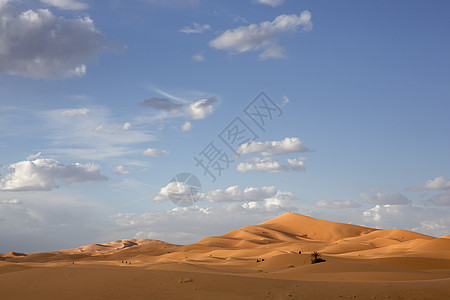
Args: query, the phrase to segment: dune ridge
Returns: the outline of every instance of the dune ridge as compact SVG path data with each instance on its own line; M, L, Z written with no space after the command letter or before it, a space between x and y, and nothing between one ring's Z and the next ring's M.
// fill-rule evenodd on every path
M321 297L304 285L319 283L326 285L337 298L344 290L346 295L364 298L369 295L378 296L398 296L407 289L413 289L409 299L418 299L431 295L429 291L433 289L433 299L450 299L450 239L446 236L438 238L403 230L383 230L316 219L293 213L287 213L259 224L246 226L219 236L208 237L190 245L176 245L157 240L143 239L129 239L83 246L77 248L43 253L12 253L0 254L0 289L11 296L21 288L20 277L39 281L41 286L25 288L39 291L43 286L56 293L57 289L38 279L61 274L79 285L89 279L107 287L108 283L85 272L89 270L111 278L111 284L120 277L121 273L127 278L123 284L127 287L137 285L142 295L150 293L156 298L164 299L168 295L184 299L198 296L225 299L232 297L238 299L258 298L259 292L248 286L239 291L236 287L245 282L264 288L270 287L263 296L267 299L291 298L297 295ZM310 264L310 253L319 251L326 262L315 264ZM166 276L171 283L167 286L170 291L164 291L159 288L168 284L154 281L150 275L155 276ZM213 285L212 280L222 280L225 285L217 290L210 290L205 283ZM148 285L129 274L138 274L156 285ZM52 299L51 295L42 292L42 299ZM89 289L85 294L95 293ZM189 291L184 290L187 284Z

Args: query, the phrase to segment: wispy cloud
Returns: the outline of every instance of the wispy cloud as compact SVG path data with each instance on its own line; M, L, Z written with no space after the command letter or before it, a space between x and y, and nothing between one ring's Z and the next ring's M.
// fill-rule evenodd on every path
M78 109L74 109L64 110L60 111L61 116L72 117L79 115L86 115L89 113L89 109L85 108L80 108Z
M198 53L192 56L192 60L198 62L204 61L205 59L204 55L202 53Z
M68 157L89 160L104 160L140 152L137 147L138 145L155 140L155 137L147 131L138 129L132 129L128 126L125 126L129 130L124 130L124 125L122 122L116 122L108 109L101 106L79 109L68 109L37 112L38 119L43 125L43 137L49 140L53 147L45 150L46 152Z
M181 29L180 28L180 32L188 34L200 34L210 29L210 25L206 24L200 25L202 24L197 23L193 23L193 25L191 26L186 26Z
M182 110L184 106L183 104L174 102L174 101L168 98L162 98L155 97L144 100L142 103L139 103L140 106L143 106L152 108L157 110L161 110L171 112L175 114L181 114Z
M167 152L169 151L163 150L152 148L147 148L143 153L143 155L148 156L155 157L159 157L166 156L170 153Z
M42 3L50 5L61 9L68 10L81 10L88 9L89 5L85 3L75 0L41 0Z
M316 206L320 208L342 209L347 208L356 208L361 207L361 204L357 201L353 200L341 201L329 201L321 200L316 203Z
M284 14L276 17L272 22L267 21L259 24L253 24L232 29L227 30L208 44L215 49L230 51L232 53L244 53L242 52L261 50L259 57L260 59L275 58L280 58L285 57L284 50L278 43L279 38L286 33L295 32L297 28L301 27L303 31L308 31L312 30L311 13L305 10L299 15L288 15Z
M282 5L284 2L284 0L254 0L254 2L261 4L270 5L268 6L276 7Z

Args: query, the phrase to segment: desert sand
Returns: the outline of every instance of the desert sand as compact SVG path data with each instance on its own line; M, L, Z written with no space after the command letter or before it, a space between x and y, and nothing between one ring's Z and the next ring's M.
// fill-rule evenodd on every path
M216 237L209 237L190 245L177 245L151 239L130 239L46 253L11 253L0 254L0 299L7 299L336 299L450 299L450 239L448 235L438 238L403 230L382 230L321 220L293 213L287 213L258 225L247 226ZM311 254L317 250L326 262L311 264Z

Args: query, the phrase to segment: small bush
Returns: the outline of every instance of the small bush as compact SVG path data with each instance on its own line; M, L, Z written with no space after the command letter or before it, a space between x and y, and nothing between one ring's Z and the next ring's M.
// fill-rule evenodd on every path
M311 254L311 264L319 263L321 262L325 262L326 260L322 258L321 259L321 254L319 252L315 251Z

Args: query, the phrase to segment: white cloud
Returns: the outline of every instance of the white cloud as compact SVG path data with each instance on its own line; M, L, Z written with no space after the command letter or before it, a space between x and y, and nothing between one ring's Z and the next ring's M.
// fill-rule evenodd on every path
M307 31L312 30L311 13L305 9L299 16L293 14L289 15L284 14L276 17L272 22L266 21L259 24L252 24L247 26L243 26L233 29L229 29L209 43L210 46L217 49L230 51L232 53L241 53L249 51L262 50L259 59L276 58L284 57L284 48L278 44L278 40L284 33L295 32L298 27L301 27L303 31Z
M201 119L203 119L212 114L214 110L214 108L215 104L219 101L214 97L209 97L211 98L207 98L196 101L192 103L187 106L187 112L190 117L194 120Z
M66 10L82 10L87 9L89 8L88 4L80 2L76 0L41 0L42 3Z
M441 236L449 233L450 227L450 219L448 210L440 208L416 206L412 205L378 205L363 212L362 217L363 217L362 221L367 226L385 229L401 229L414 231L435 236Z
M193 126L191 122L190 121L186 121L181 127L181 130L184 131L188 131L192 130Z
M191 26L186 26L181 29L180 28L180 32L188 34L199 34L204 32L210 29L210 25L206 24L200 25L202 24L197 23L193 23L193 25Z
M363 212L363 217L367 219L368 220L378 223L381 221L382 215L383 214L388 214L395 215L399 213L399 211L397 207L389 205L385 205L379 206L381 205L376 205L376 206L367 210Z
M87 71L87 66L84 64L83 64L76 67L68 72L68 77L82 77L86 75Z
M125 167L121 165L114 167L114 172L118 175L130 175L130 172L126 170L125 171Z
M129 122L125 122L122 127L123 130L127 130L130 129L131 125Z
M153 148L147 148L143 153L143 155L147 156L158 157L167 156L169 154L168 151L164 150L157 149Z
M279 141L271 141L261 142L251 141L248 143L244 143L238 148L237 153L240 155L250 154L255 153L259 153L264 156L273 155L277 155L291 153L295 153L311 151L296 137L287 137L283 140Z
M170 199L174 202L178 203L187 197L192 197L196 190L187 185L183 182L179 182L173 181L175 182L169 182L166 186L161 188L157 195L152 200L156 202L161 202L166 201Z
M42 153L43 152L38 152L38 153L30 155L25 159L27 160L34 160L41 157Z
M79 109L73 109L65 110L61 110L60 113L62 116L71 117L77 116L80 115L86 115L89 113L89 109L85 108L81 108Z
M95 26L93 20L88 17L70 19L53 15L48 9L29 10L21 12L8 3L4 3L0 8L0 52L0 74L16 75L35 78L55 78L77 76L84 76L86 72L86 62L92 60L103 47L106 40ZM64 1L52 1L62 5Z
M279 6L283 4L284 2L284 0L254 0L258 3L272 6L273 7Z
M264 202L264 206L274 206L272 205L284 206L289 201L296 199L290 192L285 192L278 190L275 186L263 187L259 188L255 187L247 187L241 190L238 185L228 187L224 190L220 189L212 190L197 195L198 190L196 187L192 188L183 182L171 182L165 186L161 188L157 195L152 199L156 202L162 202L170 200L178 202L182 199L195 196L196 199L212 203L225 202L250 202L248 203Z
M199 53L197 54L196 54L192 56L192 60L198 62L203 61L205 60L205 56L204 58L203 54Z
M151 238L155 237L162 240L174 243L183 244L198 242L199 240L208 236L216 236L235 229L252 224L257 224L280 215L285 212L290 211L298 211L294 207L272 204L269 199L265 201L239 202L224 203L223 205L203 208L198 206L182 207L177 207L168 211L164 211L160 210L141 214L123 213L112 216L116 223L121 228L121 232L130 232L130 235L137 234Z
M254 157L256 158L247 159L244 163L239 163L236 169L239 172L245 173L249 171L267 172L274 173L305 170L304 163L303 161L307 158L301 157L294 159L288 159L288 164L283 164L278 160L271 157L266 157L262 158Z
M300 157L292 159L287 159L289 165L291 170L298 171L303 170L303 171L305 170L304 161L307 158L303 157Z
M248 202L269 201L273 204L277 200L290 200L294 199L291 193L281 192L274 186L258 188L254 187L248 187L242 190L240 189L238 185L234 185L236 186L231 186L224 190L218 189L209 191L204 194L204 199L212 203L217 202Z
M343 208L357 208L361 206L361 204L357 201L352 200L342 201L329 201L321 200L316 203L316 206L322 208L342 209Z
M412 187L411 190L445 190L450 189L450 179L447 179L443 176L438 176L435 178L427 181L424 185L416 187Z
M366 203L384 205L396 205L409 204L411 201L406 197L399 193L388 194L378 193L373 194L361 193L360 195L361 199L365 201Z
M31 161L28 160L15 163L9 165L9 171L4 177L0 179L0 189L4 191L48 191L58 187L58 180L68 185L92 181L104 181L108 178L100 173L100 166L93 164L85 164L75 163L71 165L65 165L53 159L39 158Z
M427 200L427 202L434 204L432 205L441 206L449 206L450 208L450 191L447 191L447 192L437 195L434 196Z

